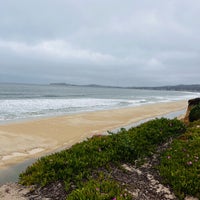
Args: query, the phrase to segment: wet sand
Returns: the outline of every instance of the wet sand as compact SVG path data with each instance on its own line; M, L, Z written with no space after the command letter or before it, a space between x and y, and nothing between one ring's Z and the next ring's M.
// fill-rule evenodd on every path
M59 149L69 147L72 145L96 134L101 134L114 129L132 124L141 120L154 117L181 110L186 109L187 105L187 101L176 101L178 102L162 103L152 104L135 107L103 111L91 112L46 118L8 124L0 125L0 168L3 168L30 158L34 158Z

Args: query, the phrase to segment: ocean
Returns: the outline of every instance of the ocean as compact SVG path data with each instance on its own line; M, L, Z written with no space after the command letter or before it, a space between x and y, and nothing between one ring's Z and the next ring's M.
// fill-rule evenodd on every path
M42 117L55 116L76 113L111 109L131 107L160 102L168 102L180 100L187 100L199 96L199 93L172 91L144 90L134 89L110 88L90 87L55 85L42 85L20 84L0 84L0 123L4 123L12 121Z

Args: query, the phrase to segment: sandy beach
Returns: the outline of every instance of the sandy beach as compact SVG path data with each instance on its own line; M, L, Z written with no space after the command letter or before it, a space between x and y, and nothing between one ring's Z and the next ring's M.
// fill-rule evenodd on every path
M151 104L135 107L119 109L75 114L33 120L8 124L0 125L0 169L25 160L29 158L35 158L58 149L69 147L74 144L94 135L103 133L109 130L110 131L116 128L125 126L137 122L141 120L166 114L172 112L186 109L187 105L187 101L179 101L175 102Z

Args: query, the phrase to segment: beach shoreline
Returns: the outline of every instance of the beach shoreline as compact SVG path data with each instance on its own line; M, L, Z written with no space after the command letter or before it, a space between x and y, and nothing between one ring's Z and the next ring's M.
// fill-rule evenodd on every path
M38 119L22 121L18 122L0 125L0 169L4 169L8 167L32 158L36 158L55 151L59 149L68 148L72 145L96 134L102 134L108 131L111 131L120 127L124 127L145 119L157 117L176 111L186 109L187 105L187 101L178 101L174 102L149 104L136 107L132 107L109 110L98 111L60 116Z

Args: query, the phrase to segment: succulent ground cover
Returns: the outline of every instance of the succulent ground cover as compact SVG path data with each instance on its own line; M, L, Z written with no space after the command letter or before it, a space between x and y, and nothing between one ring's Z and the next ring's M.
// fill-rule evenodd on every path
M72 192L68 197L67 199L70 200L88 200L88 196L91 199L103 200L107 199L108 200L130 200L132 199L131 195L120 186L116 181L107 180L103 180L99 179L101 180L91 180L87 182L85 186L79 189L72 191Z
M190 123L188 127L186 132L182 135L174 140L170 147L163 154L161 158L161 162L159 168L161 176L163 177L166 183L171 185L175 193L179 199L183 199L187 195L196 196L194 197L200 198L200 121L195 121L197 122Z
M99 173L99 169L103 168L107 171L112 171L111 165L119 166L123 163L133 163L137 160L142 160L147 157L151 156L155 153L158 146L161 145L172 138L179 136L185 132L185 127L183 123L176 119L171 120L162 118L150 121L127 131L123 129L117 134L113 134L111 133L107 136L98 135L88 139L82 143L76 144L69 149L42 158L32 165L33 166L28 167L26 171L20 175L20 183L26 185L35 185L39 187L43 187L59 181L64 184L67 199L69 198L84 199L84 196L87 196L87 199L105 199L129 199L130 197L128 193L124 189L127 185L122 185L117 181L108 176L104 177L105 182L100 179L103 172ZM100 193L97 188L103 188Z

